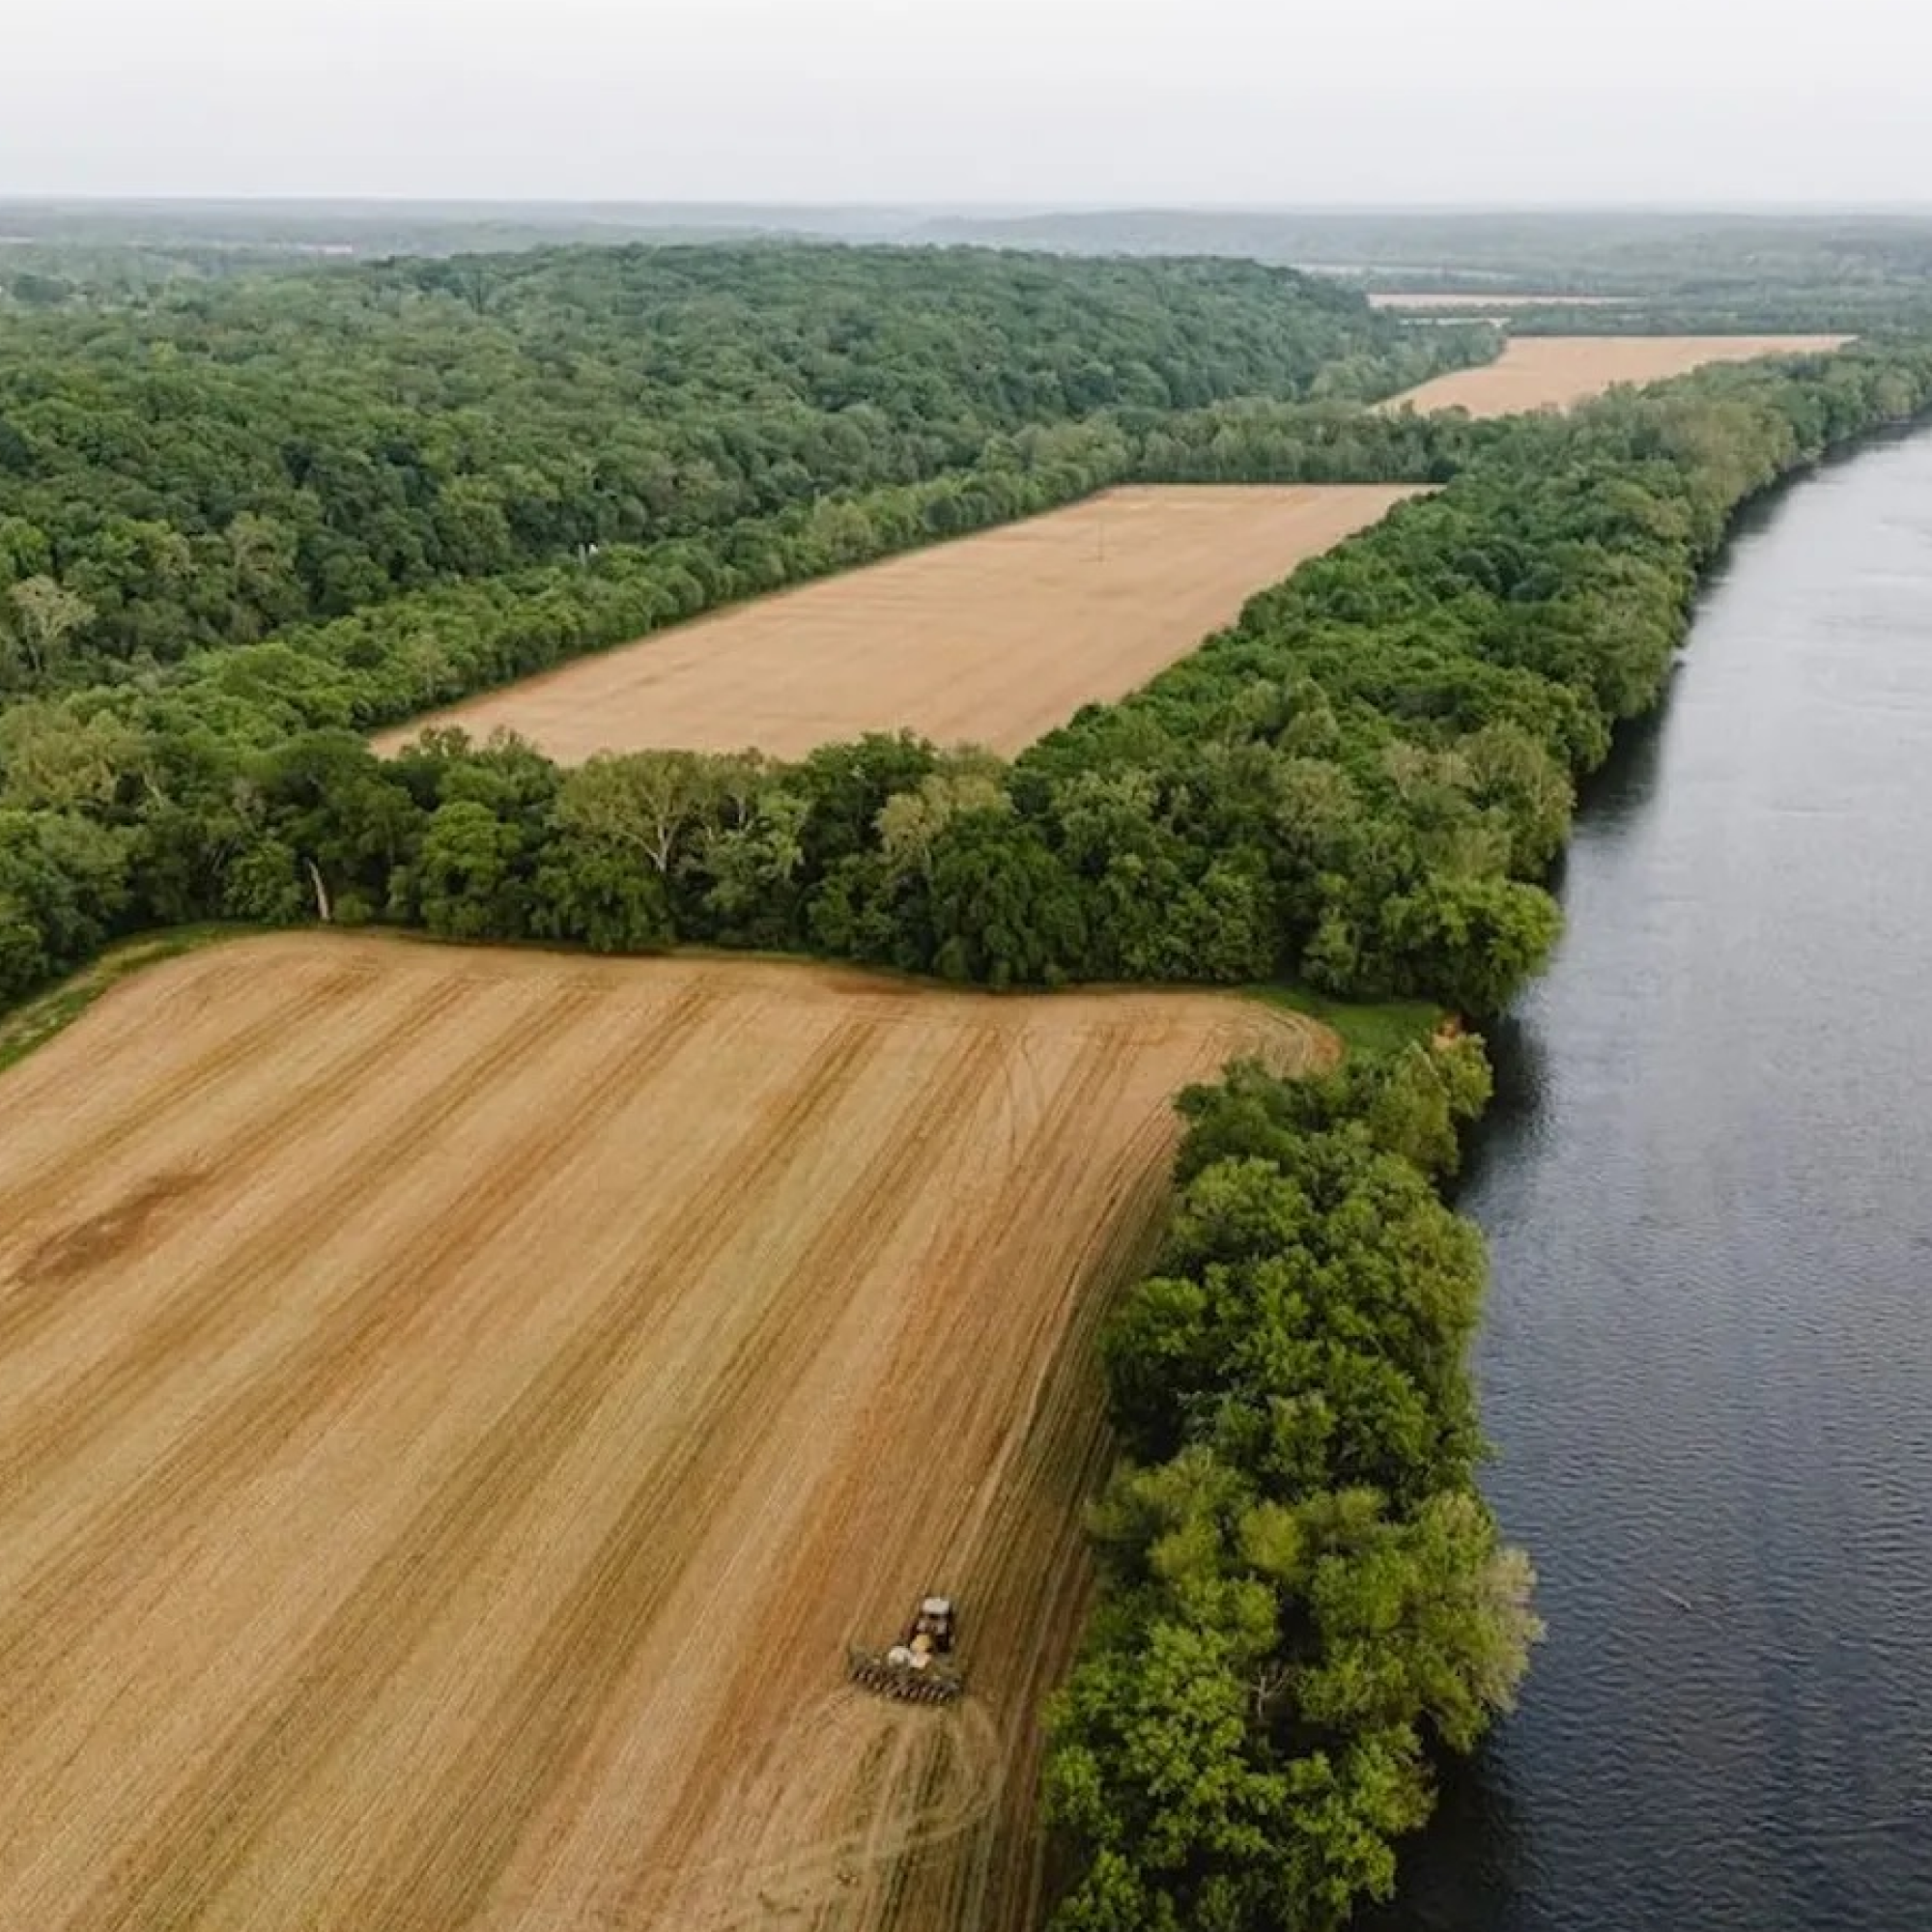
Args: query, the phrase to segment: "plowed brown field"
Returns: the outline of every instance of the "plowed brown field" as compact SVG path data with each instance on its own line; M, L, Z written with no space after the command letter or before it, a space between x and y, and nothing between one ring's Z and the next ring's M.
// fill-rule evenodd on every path
M1237 1051L1320 1060L1327 1035L1236 1001L1146 994L993 1000L755 962L605 962L289 937L204 952L128 981L0 1085L0 1922L10 1932L576 1932L576 1928L1004 1928L1024 1923L1037 1887L1032 1813L1037 1699L1065 1661L1085 1591L1077 1509L1104 1452L1091 1338L1100 1290L1141 1256L1173 1140L1169 1096ZM951 1711L890 1705L843 1684L844 1642L884 1637L928 1588L958 1594L971 1695Z
M1681 375L1710 363L1747 360L1775 355L1828 351L1843 346L1848 336L1600 337L1514 337L1494 363L1439 377L1380 406L1385 409L1411 406L1420 412L1461 408L1479 418L1548 408L1567 408L1623 384L1644 384Z
M391 752L427 724L458 723L478 736L507 725L565 763L602 752L674 747L725 752L752 746L786 757L863 732L909 726L943 744L969 741L1014 753L1089 702L1122 696L1233 619L1251 593L1379 518L1413 490L1400 486L1123 488L1061 511L766 598L526 681L382 736L377 748Z

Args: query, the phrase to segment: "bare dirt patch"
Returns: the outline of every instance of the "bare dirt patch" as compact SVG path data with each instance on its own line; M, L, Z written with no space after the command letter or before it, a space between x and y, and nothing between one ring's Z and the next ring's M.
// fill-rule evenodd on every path
M605 751L756 748L786 757L867 731L909 726L944 744L969 741L1014 753L1090 701L1119 698L1198 645L1206 634L1233 620L1250 594L1379 518L1413 490L1399 486L1123 488L1049 515L904 556L737 608L486 696L377 739L378 750L394 751L427 724L458 723L478 736L508 725L566 763Z
M1422 412L1461 408L1476 417L1487 417L1548 408L1565 409L1624 384L1641 384L1681 375L1711 363L1749 360L1771 355L1832 351L1851 338L1833 335L1791 336L1636 337L1513 337L1496 362L1442 376L1380 406L1386 410L1409 406Z
M574 1928L1020 1928L1036 1905L1035 1720L1042 1689L1065 1667L1087 1587L1077 1510L1106 1454L1091 1334L1106 1287L1142 1259L1174 1139L1173 1092L1244 1050L1309 1065L1334 1051L1322 1029L1238 1000L1143 993L999 1000L753 961L611 962L283 937L201 952L125 982L0 1085L0 1924L51 1932L240 1932L298 1924L317 1932L574 1932ZM892 1706L843 1684L847 1639L881 1640L929 1588L957 1594L970 1695L950 1710Z

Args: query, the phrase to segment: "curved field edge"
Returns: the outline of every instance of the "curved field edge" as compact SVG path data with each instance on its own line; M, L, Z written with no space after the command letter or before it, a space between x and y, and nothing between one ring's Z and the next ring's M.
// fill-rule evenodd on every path
M411 929L309 927L297 934L242 923L201 923L127 936L111 944L89 963L0 1014L0 1075L53 1040L125 981L188 953L256 940L300 939L323 944L382 945L528 955L596 963L599 957L577 948L533 942L454 942ZM1296 1015L1313 1024L1308 1048L1314 1069L1338 1062L1349 1052L1384 1052L1428 1037L1442 1017L1439 1007L1427 1001L1352 1002L1334 998L1302 984L1261 984L1214 991L1176 985L1175 997L1247 998ZM804 954L694 947L678 947L666 956L689 962L761 963L847 978L853 982L972 997L1039 1000L1114 992L1143 996L1163 990L1144 984L1095 985L1000 994L877 967L851 966ZM610 964L636 964L639 958L629 956Z
M88 964L0 1015L0 1075L43 1046L86 1013L96 1003L128 978L203 948L229 943L261 931L257 927L219 923L198 923L131 935L107 947Z
M335 936L264 936L130 973L49 1048L0 1080L10 1129L0 1159L0 1918L57 1928L260 1924L740 1926L790 1912L821 1926L1023 1926L1037 1904L1037 1710L1078 1637L1090 1575L1078 1511L1108 1453L1092 1332L1112 1288L1141 1267L1167 1188L1175 1089L1255 1048L1283 1067L1333 1063L1332 1036L1233 996L1136 992L994 998L789 962L605 959ZM926 1587L959 1595L972 1696L958 1712L902 1711L842 1685L842 1646L889 1633Z

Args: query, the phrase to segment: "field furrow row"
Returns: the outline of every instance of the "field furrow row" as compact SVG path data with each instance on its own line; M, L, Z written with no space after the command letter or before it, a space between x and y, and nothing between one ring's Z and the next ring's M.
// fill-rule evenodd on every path
M436 952L373 940L282 939L193 955L131 980L37 1059L0 1159L0 1196L28 1203L33 1227L0 1248L0 1920L58 1932L240 1932L268 1923L408 1932L509 1932L619 1926L731 1932L784 1915L828 1929L1018 1927L1037 1891L1029 1819L1039 1692L1064 1664L1087 1587L1078 1509L1104 1449L1092 1333L1111 1284L1142 1257L1172 1141L1171 1095L1237 1050L1303 1064L1326 1050L1318 1031L1229 999L1148 994L994 999L753 962L605 962ZM895 1706L845 1686L843 1646L891 1634L917 1594L940 1586L960 1598L971 1694L949 1712ZM180 1211L154 1190L186 1169L199 1178ZM84 1104L56 1106L67 1063ZM143 1105L141 1060L162 1079Z

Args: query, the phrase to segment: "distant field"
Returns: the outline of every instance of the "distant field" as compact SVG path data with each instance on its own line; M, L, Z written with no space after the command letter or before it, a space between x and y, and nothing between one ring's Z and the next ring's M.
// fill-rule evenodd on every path
M1239 1051L1307 1067L1333 1053L1322 1028L1234 998L1149 994L992 998L748 961L618 962L291 936L205 951L129 980L0 1084L0 1926L26 1932L727 1932L798 1923L829 1932L1014 1932L1035 1922L1037 1711L1075 1641L1087 1582L1079 1506L1105 1455L1093 1328L1106 1287L1141 1258L1176 1135L1170 1096ZM884 1640L929 1589L957 1594L970 1695L950 1711L887 1704L844 1683L846 1640Z
M1517 337L1508 342L1497 362L1442 376L1385 404L1383 408L1409 406L1423 412L1460 408L1480 418L1546 408L1566 408L1621 384L1644 384L1680 375L1709 363L1753 359L1768 355L1831 350L1843 346L1848 336L1785 336L1644 337Z
M910 726L941 743L970 741L1014 753L1090 701L1120 697L1196 647L1207 633L1231 621L1250 595L1379 517L1413 491L1404 486L1123 488L1067 509L770 597L564 668L384 734L377 748L391 752L428 724L458 723L479 736L509 725L565 763L604 751L665 747L724 751L753 746L785 756L867 730Z
M1374 291L1367 295L1371 306L1391 310L1438 310L1463 309L1486 311L1531 307L1571 307L1579 308L1615 305L1619 298L1593 296L1507 293L1434 293L1424 290L1407 291Z

